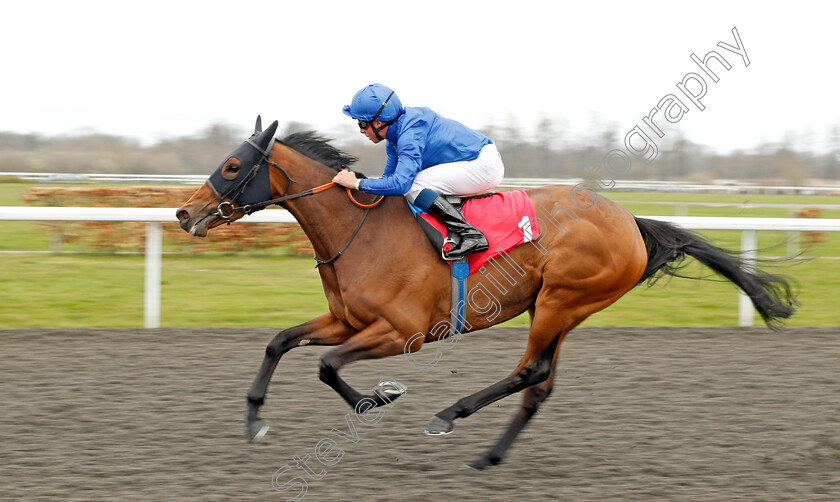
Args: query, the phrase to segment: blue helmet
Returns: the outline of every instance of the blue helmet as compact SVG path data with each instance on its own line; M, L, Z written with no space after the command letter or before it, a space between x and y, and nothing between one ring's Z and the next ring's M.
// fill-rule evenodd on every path
M373 120L390 121L398 117L404 110L401 102L399 98L392 89L381 84L376 83L367 86L356 93L353 98L350 105L343 106L343 113L358 120L372 121Z

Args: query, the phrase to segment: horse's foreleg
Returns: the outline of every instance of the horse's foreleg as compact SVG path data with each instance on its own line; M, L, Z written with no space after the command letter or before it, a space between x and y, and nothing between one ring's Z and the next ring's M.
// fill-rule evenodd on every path
M353 328L339 321L335 317L328 313L294 327L286 329L277 334L267 346L265 352L265 356L247 396L248 404L247 429L250 441L254 442L259 440L266 432L268 427L258 416L259 409L263 404L271 378L279 361L283 354L296 347L309 344L316 345L339 345L357 332Z
M390 403L406 391L405 387L398 382L380 382L373 395L366 396L360 393L342 379L338 374L339 369L348 363L360 360L381 358L402 353L407 339L395 331L391 325L384 320L380 320L370 325L339 346L324 355L320 365L320 380L332 388L352 407L358 412L363 411L358 409L360 405L366 409Z

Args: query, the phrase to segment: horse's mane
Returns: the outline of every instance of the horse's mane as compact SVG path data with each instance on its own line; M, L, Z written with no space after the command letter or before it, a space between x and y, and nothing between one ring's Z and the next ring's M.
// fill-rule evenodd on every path
M310 158L338 171L345 167L348 167L358 160L355 156L345 153L331 145L327 139L319 135L313 131L304 131L290 134L284 138L279 140L283 144Z

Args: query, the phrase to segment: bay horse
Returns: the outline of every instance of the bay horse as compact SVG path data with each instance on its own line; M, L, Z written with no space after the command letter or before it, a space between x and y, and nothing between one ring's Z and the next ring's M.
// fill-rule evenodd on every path
M383 382L372 395L362 395L339 376L339 369L351 362L413 352L448 335L435 328L450 321L450 268L432 247L403 197L385 197L375 209L354 201L354 196L370 197L347 189L332 189L334 173L355 161L312 132L297 133L275 140L276 121L263 132L259 117L253 134L229 156L176 213L182 228L196 236L205 237L209 230L274 203L294 215L314 248L329 311L302 324L280 331L267 345L265 355L248 395L247 432L251 441L258 441L268 428L257 414L264 403L269 383L281 356L293 348L308 345L336 346L320 360L320 378L358 412L391 402L406 390L397 382ZM522 405L496 445L466 468L479 470L500 462L516 437L551 392L561 343L571 330L593 314L611 305L637 285L664 275L678 276L685 257L690 255L746 292L767 324L772 327L793 314L795 300L787 279L761 271L742 270L736 253L715 246L697 234L664 222L636 217L617 204L584 188L557 185L525 190L537 210L541 234L537 241L516 246L504 258L468 277L472 286L464 319L464 333L490 327L527 311L531 319L526 351L510 374L488 387L461 399L432 417L424 432L430 435L451 433L456 419L465 418L493 402L524 390ZM503 299L488 316L492 294L485 285L501 286L505 279Z

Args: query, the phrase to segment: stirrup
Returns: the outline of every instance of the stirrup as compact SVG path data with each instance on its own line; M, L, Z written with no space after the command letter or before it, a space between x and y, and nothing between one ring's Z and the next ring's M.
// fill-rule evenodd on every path
M444 261L448 261L457 262L468 257L469 255L486 251L489 247L485 244L476 246L474 245L472 249L466 252L463 250L459 250L460 257L447 257L445 252L441 249L441 255ZM451 243L450 244L450 251L447 253L451 253L455 251L452 245L453 240L448 237L444 239L444 247L447 242ZM463 240L458 244L463 244L465 240Z
M452 251L457 243L456 241L447 236L444 238L443 243L441 247L441 256L444 261L456 261L461 258L454 258L456 259L446 257L446 252L442 249L445 248L447 243L450 244L450 251Z

